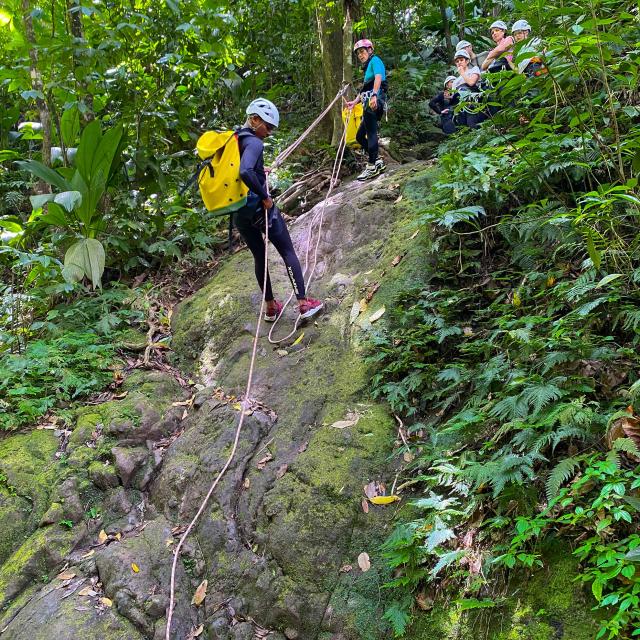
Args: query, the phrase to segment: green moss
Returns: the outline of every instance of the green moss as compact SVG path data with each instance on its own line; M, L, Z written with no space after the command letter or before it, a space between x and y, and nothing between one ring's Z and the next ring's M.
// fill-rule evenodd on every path
M0 442L0 476L2 480L0 487L0 532L0 562L6 559L25 537L35 529L50 503L50 492L55 474L55 461L54 454L58 447L58 441L50 430L37 430L27 434L22 434L8 437Z

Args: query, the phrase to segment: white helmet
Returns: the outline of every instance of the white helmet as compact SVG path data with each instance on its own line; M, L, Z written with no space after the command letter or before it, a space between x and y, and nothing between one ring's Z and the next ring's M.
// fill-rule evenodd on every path
M465 58L466 60L470 60L471 58L469 54L466 50L462 49L460 50L455 52L454 57L454 61L459 58Z
M249 104L246 110L246 115L257 115L264 121L274 127L279 127L279 112L275 105L269 100L262 98L257 98Z
M491 30L495 28L498 29L502 30L506 32L508 30L508 26L504 21L500 20L496 20L491 24L489 29Z
M457 44L456 47L456 51L460 51L459 50L472 45L469 41L464 40L460 40Z
M445 89L447 85L450 81L454 81L456 80L456 76L450 75L446 77L444 81L444 85Z
M522 19L515 22L512 27L512 33L519 31L533 31L531 26L526 19Z

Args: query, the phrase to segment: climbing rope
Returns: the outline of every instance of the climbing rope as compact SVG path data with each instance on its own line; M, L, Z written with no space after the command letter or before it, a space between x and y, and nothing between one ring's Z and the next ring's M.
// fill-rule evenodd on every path
M312 219L309 228L305 258L305 266L303 272L303 278L306 278L308 270L309 272L309 278L305 284L307 293L308 294L317 264L317 258L322 232L322 228L328 199L337 183L346 147L346 135L351 114L349 110L344 126L343 131L338 147L331 174L328 190L320 210ZM288 334L282 338L276 340L272 337L274 329L289 304L292 300L295 292L292 291L283 306L275 321L273 323L268 335L268 339L271 344L279 344L291 338L298 329L301 318L300 314L296 319L293 330ZM311 241L315 231L317 238L314 249L313 258L313 268L309 271L309 257Z
M165 640L171 640L171 626L175 604L175 582L177 566L181 550L188 536L195 526L207 505L213 493L235 457L252 387L256 356L261 324L265 306L265 295L268 273L268 247L269 243L268 228L268 212L265 210L265 271L262 289L263 293L257 320L257 325L254 337L247 383L243 400L241 404L241 413L236 430L232 449L224 465L213 482L195 515L182 535L174 550L170 581L170 594L165 635ZM298 139L278 156L273 166L279 166L295 150L311 131L320 122L346 90L349 85L345 85L337 94L333 101L329 105L313 122ZM336 163L339 157L339 165L344 155L344 142L346 134L346 124L340 144L341 149L337 154L327 196L328 197L334 185ZM310 242L310 237L307 246L307 265ZM319 235L316 245L316 258L319 244ZM321 213L324 217L324 206Z

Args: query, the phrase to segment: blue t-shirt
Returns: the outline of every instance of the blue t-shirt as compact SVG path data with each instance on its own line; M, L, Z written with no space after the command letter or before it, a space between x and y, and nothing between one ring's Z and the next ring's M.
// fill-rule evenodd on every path
M381 75L382 82L386 80L386 73L384 64L378 56L374 55L369 61L367 68L365 72L364 81L365 84L374 80L376 75Z

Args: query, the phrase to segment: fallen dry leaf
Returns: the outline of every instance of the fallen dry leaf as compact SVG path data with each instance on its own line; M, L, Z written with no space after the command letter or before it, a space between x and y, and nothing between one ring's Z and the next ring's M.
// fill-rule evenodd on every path
M243 487L246 489L249 489L250 487L251 481L250 483L250 478L246 477L243 483Z
M392 495L388 496L375 496L369 499L373 504L380 505L387 505L395 502L400 500L400 497L396 495Z
M398 255L392 260L391 265L393 267L397 266L401 261L403 257L403 255L399 254L401 255Z
M360 415L350 419L338 421L331 425L332 428L340 429L344 429L356 425L359 420Z
M202 624L197 627L193 628L188 635L186 639L187 640L192 640L198 637L203 633L204 629L204 624L203 626Z
M122 537L122 536L121 532L119 532L114 535L116 536L114 536L117 541L120 541Z
M169 547L174 544L174 540L171 538L167 538L165 541L165 546L168 547Z
M288 468L288 464L283 464L277 469L276 474L276 478L280 479L281 478L285 475Z
M422 611L427 611L433 608L433 602L434 604L433 598L429 596L423 592L421 592L416 595L415 599L418 606Z
M361 313L365 312L368 307L368 303L366 299L367 298L363 298L359 301L360 311Z
M91 587L87 586L78 592L78 595L82 597L89 596L89 597L93 597L97 595L97 592L92 589Z
M127 397L128 393L128 391L124 391L124 392L114 395L113 398L114 399L118 400Z
M267 454L257 462L257 468L260 470L264 469L266 465L269 461L273 460L273 455L269 452L267 452Z
M192 599L191 603L198 606L203 602L206 596L206 591L208 586L208 582L205 578L197 588Z
M278 356L282 357L286 357L288 355L288 351L284 349L278 349L277 352Z
M112 600L106 597L103 597L99 599L99 601L100 603L107 607L112 607L113 603Z
M73 570L68 570L60 573L56 576L56 578L63 581L72 579L72 578L76 577L77 573Z
M420 230L419 229L415 231L410 238L412 240L416 238L419 233Z
M350 320L350 324L353 324L361 313L360 303L359 302L355 302L352 307L349 320Z
M369 505L368 501L364 496L361 501L361 503L362 509L364 513L368 513L369 511Z
M344 564L339 570L339 573L345 573L349 572L353 569L352 565L348 564Z
M103 544L108 540L108 536L104 529L102 529L99 534L98 537L98 542L99 544Z
M620 438L630 438L640 448L640 418L633 414L633 407L629 406L627 409L629 416L624 416L613 422L608 429L606 435L606 444L610 450L613 446L614 442ZM632 454L624 453L631 459L638 461L638 458Z
M95 554L95 550L91 549L93 550L89 550L88 552L81 556L81 559L85 559L91 557Z
M408 463L411 463L415 458L414 454L413 454L409 451L405 451L403 454L403 460Z
M466 325L463 329L463 334L466 336L472 336L473 334L473 330L471 327L467 326Z
M366 572L371 568L371 564L369 556L366 552L362 552L358 557L358 565L362 572Z
M376 322L379 319L383 316L386 310L387 309L383 306L375 312L369 317L369 322L372 323Z
M380 287L380 282L375 282L370 288L366 295L366 301L369 303L377 291Z
M403 195L401 194L394 202L394 203L398 203L403 199Z
M188 400L182 401L177 401L172 403L172 406L191 406L193 403L195 396L196 395L192 396Z
M364 486L364 492L366 496L370 499L376 496L383 495L386 491L385 487L381 482L373 481Z
M131 567L134 573L139 573L140 569L138 565L135 563L131 563Z
M302 453L307 450L308 444L309 443L305 442L298 447L298 453Z

